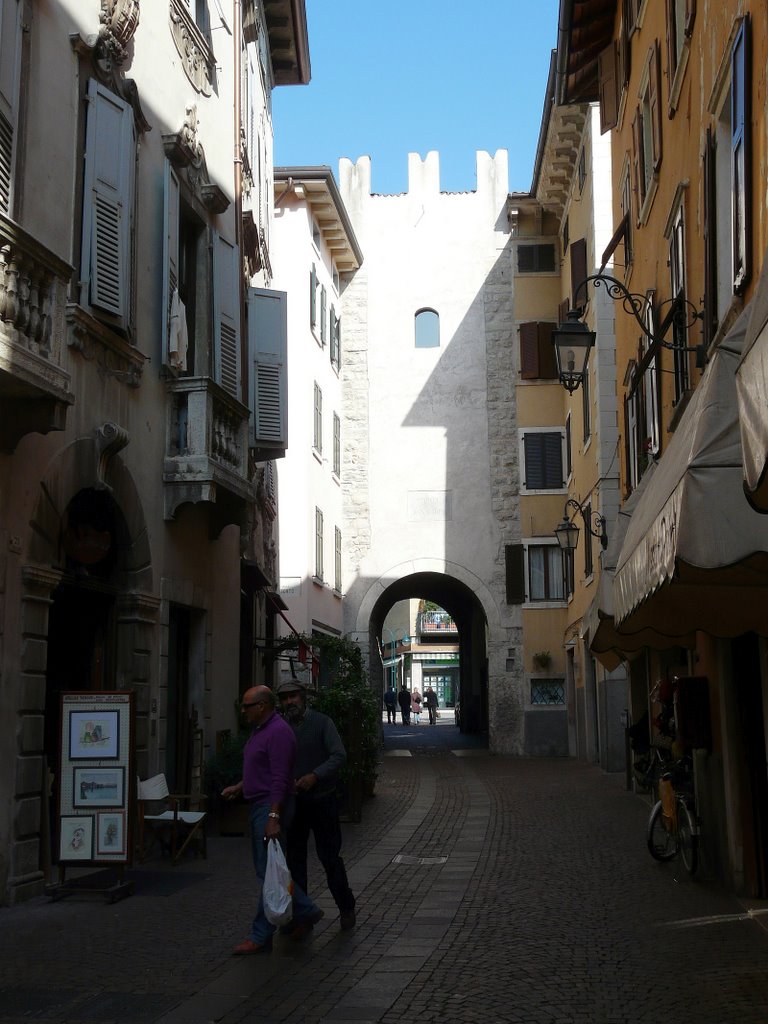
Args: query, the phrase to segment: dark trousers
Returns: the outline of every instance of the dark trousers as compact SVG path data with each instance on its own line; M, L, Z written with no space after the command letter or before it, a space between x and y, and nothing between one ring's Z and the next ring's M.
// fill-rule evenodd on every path
M436 720L436 708L431 705L428 705L429 720L430 724L435 724Z
M410 707L406 708L401 708L402 724L406 726L410 724Z
M307 892L307 852L310 831L314 834L316 853L326 873L328 887L340 912L346 914L355 908L355 900L348 883L345 867L340 854L342 839L339 818L337 796L333 793L322 797L296 796L294 817L288 831L286 847L286 858L293 880L303 891Z
M395 724L396 722L396 707L386 706L387 719L387 723L390 724L390 723Z

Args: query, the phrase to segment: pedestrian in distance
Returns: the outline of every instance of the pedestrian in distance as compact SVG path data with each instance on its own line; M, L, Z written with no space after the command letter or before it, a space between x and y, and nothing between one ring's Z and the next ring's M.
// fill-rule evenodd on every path
M396 724L396 717L398 704L397 699L397 694L391 683L384 695L384 703L387 714L387 724Z
M437 694L430 685L425 692L424 699L428 712L430 725L436 724L438 704Z
M341 853L342 840L337 793L339 773L346 763L347 755L336 727L329 716L308 707L306 689L299 680L286 680L276 687L283 717L292 728L297 741L297 754L295 776L295 811L287 833L286 855L288 866L295 884L307 892L307 853L309 834L313 834L318 858L325 871L328 887L339 910L341 930L351 930L356 924L355 899L350 887ZM311 929L312 923L300 917L295 925L293 921L281 929L295 940Z
M411 695L411 714L416 725L420 724L420 719L422 698L418 690L414 690Z
M397 695L398 703L400 707L402 720L402 724L405 726L410 726L411 700L411 696L409 692L403 684Z
M268 686L256 686L247 690L242 698L241 711L253 731L244 748L242 781L222 789L223 799L234 800L241 796L251 805L249 822L253 861L258 879L263 884L266 872L269 840L276 839L284 846L286 830L292 817L294 801L293 792L297 743L293 730L276 712L276 696ZM247 955L271 952L275 927L266 917L261 894L249 937L234 949L234 955ZM294 921L306 930L322 919L323 913L307 896L305 890L294 883L293 904Z

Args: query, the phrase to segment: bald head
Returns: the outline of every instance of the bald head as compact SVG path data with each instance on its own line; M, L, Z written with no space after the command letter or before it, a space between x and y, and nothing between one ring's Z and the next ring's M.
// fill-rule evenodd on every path
M272 690L268 687L264 685L258 685L247 690L244 694L242 700L244 705L253 703L257 701L264 701L265 705L273 709L276 707L276 698Z

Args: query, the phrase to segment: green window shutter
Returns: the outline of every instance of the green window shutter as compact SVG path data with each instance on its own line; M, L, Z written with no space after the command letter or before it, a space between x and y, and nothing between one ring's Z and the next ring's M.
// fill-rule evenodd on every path
M327 335L327 294L325 286L321 286L320 297L320 338L323 345L325 344Z
M287 292L253 288L248 290L248 403L251 411L250 426L250 447L271 452L269 458L282 457L287 447L288 437L287 404Z
M16 0L4 0L0 5L0 211L10 214L13 196L13 170L15 159L15 149L20 73L21 43L21 4Z
M311 268L310 277L310 325L313 329L317 323L317 276L315 264L313 263Z
M505 545L506 603L511 604L523 604L526 598L525 589L524 550L523 544Z

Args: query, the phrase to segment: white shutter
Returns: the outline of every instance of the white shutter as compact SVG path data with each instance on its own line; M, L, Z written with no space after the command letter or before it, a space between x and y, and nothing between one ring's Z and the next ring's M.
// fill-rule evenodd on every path
M21 44L21 24L19 0L0 0L0 212L11 213L14 155L14 147L16 132Z
M287 292L251 288L248 292L249 392L248 398L251 411L250 445L256 448L278 450L284 454L287 444Z
M161 337L162 341L162 363L164 367L174 373L178 372L169 362L170 321L171 307L174 292L178 288L179 272L179 219L180 215L179 192L179 180L170 162L166 159L164 173L163 255L163 281Z
M215 348L215 378L222 386L239 401L241 397L240 379L241 372L239 318L239 298L238 249L220 236L216 236L214 251L214 300Z
M132 108L93 79L89 80L85 172L83 240L83 264L84 302L120 318L123 326L127 325L129 300L130 262L130 238L135 154L135 133Z

